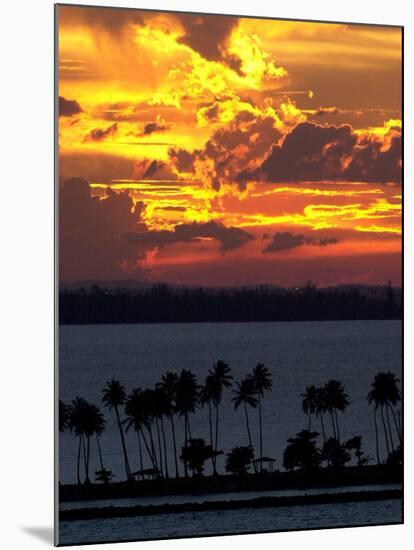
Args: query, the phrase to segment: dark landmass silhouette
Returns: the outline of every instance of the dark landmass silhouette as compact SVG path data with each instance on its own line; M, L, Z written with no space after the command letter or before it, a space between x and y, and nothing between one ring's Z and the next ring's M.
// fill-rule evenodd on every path
M70 521L79 520L130 517L177 513L225 510L235 510L245 508L253 508L280 507L319 504L329 504L355 502L364 502L395 499L402 499L402 490L398 489L382 490L319 494L315 495L281 496L267 496L241 500L208 501L200 503L168 503L156 505L142 505L119 507L112 506L66 510L60 510L59 515L60 521Z
M400 288L392 287L390 283L382 286L350 285L322 288L316 288L312 283L300 288L284 288L268 285L234 288L213 288L173 286L165 284L157 284L150 286L119 281L100 286L94 282L90 287L62 284L59 294L59 324L167 323L230 322L303 321L352 320L381 320L402 318L402 293Z
M228 475L150 480L142 480L134 482L120 482L107 484L93 483L86 485L69 484L59 485L59 501L62 502L141 497L168 495L202 494L259 491L305 489L313 489L348 486L393 484L402 482L402 466L370 465L361 467L355 466L350 466L340 469L328 468L312 471L311 476L307 471L280 472L253 474L248 474L244 476Z

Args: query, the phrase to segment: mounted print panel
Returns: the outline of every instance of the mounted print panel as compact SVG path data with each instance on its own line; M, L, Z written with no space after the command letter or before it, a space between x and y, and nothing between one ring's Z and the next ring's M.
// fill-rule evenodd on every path
M401 523L403 519L402 286L402 27L65 5L56 6L56 80L58 277L56 479L56 544L65 545Z

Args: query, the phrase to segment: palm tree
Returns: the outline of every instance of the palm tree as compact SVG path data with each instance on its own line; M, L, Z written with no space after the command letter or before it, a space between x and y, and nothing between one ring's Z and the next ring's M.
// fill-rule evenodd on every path
M259 428L259 441L260 459L264 458L263 457L263 448L262 425L262 420L261 399L264 395L264 391L272 389L271 373L262 363L258 363L254 369L252 375L249 377L252 379L255 393L258 395ZM260 462L260 471L262 471L262 462Z
M154 466L153 457L145 435L144 426L146 429L149 421L145 407L141 388L135 388L127 398L125 406L125 412L126 418L122 421L126 426L126 432L133 428L137 434L140 468L142 472L144 468L142 446L141 440L143 440L149 457Z
M333 425L334 436L340 443L340 434L337 411L344 412L349 403L348 396L345 391L343 384L337 380L329 380L325 387L325 396L326 402L331 418Z
M318 399L318 393L317 388L313 385L306 387L305 393L301 394L301 396L303 399L302 404L303 412L308 415L308 431L311 432L311 421L312 415L316 413L317 409Z
M210 445L212 450L215 450L213 438L212 415L212 403L216 409L216 420L218 416L217 411L217 407L221 397L221 386L217 377L210 373L206 377L204 386L201 387L200 392L200 403L204 405L208 404L209 420ZM216 457L214 452L212 452L211 457L213 470L213 474L217 475L216 464Z
M190 370L182 369L177 381L176 387L175 404L176 409L179 414L184 417L184 429L185 433L184 448L186 448L188 440L192 438L189 417L189 413L193 413L198 403L198 388L195 375ZM186 462L184 462L185 477L188 477L188 471Z
M167 448L165 431L164 422L164 416L168 417L170 410L170 403L169 399L167 395L163 389L157 385L154 391L154 414L156 421L160 425L162 437L164 458L165 473L165 477L169 479L168 463Z
M387 455L390 455L390 444L393 451L394 446L390 421L388 411L391 410L394 420L397 434L401 444L401 435L393 408L401 398L400 390L397 385L399 381L392 372L380 372L375 377L372 388L367 397L369 404L374 404L374 417L376 434L377 452L377 459L379 464L379 454L378 431L376 416L377 410L379 409L383 426L385 441L387 449ZM384 408L386 409L387 419L387 425L384 416Z
M162 376L161 381L158 385L158 388L162 390L164 394L165 403L163 404L168 408L167 415L170 421L173 442L175 466L176 478L179 478L179 474L177 452L176 440L175 431L174 414L176 409L176 405L175 405L177 389L178 379L178 375L172 372L168 372Z
M229 388L232 384L233 376L231 375L231 371L230 367L226 363L220 360L214 365L212 370L209 370L209 374L213 375L217 382L219 390L217 397L214 402L215 409L216 413L215 434L215 442L213 448L216 454L214 454L214 458L215 464L218 450L219 417L219 406L221 401L224 388Z
M105 420L103 414L96 405L86 402L86 405L84 409L84 418L83 423L84 431L84 435L86 439L86 463L85 467L86 483L90 482L89 474L90 454L90 439L94 434L96 438L99 455L101 470L104 470L102 455L100 444L99 437L103 432L105 428Z
M154 435L152 429L152 424L155 419L155 401L154 390L150 389L144 389L141 396L142 400L142 406L147 419L146 427L149 435L152 459L154 467L158 474L162 473L160 467L162 468L161 462L159 462L154 441ZM160 439L158 442L160 448ZM159 431L158 434L159 437Z
M74 432L79 439L77 457L77 482L79 486L81 484L80 471L80 465L82 449L84 449L84 438L85 428L84 424L85 412L87 405L87 401L79 397L76 397L72 402L69 409L68 422L68 426L71 432Z
M247 377L239 382L236 382L236 389L232 391L235 395L232 399L232 401L236 410L243 404L245 415L247 432L250 446L253 449L249 420L247 405L251 406L252 408L256 408L258 404L258 400L255 396L256 392L254 383L252 377ZM255 462L253 462L255 473L257 472Z
M121 439L122 447L124 458L125 469L127 480L131 480L132 476L129 463L125 439L119 411L119 407L125 404L126 400L126 396L124 388L118 380L112 379L106 383L106 388L104 388L102 401L110 410L114 410Z

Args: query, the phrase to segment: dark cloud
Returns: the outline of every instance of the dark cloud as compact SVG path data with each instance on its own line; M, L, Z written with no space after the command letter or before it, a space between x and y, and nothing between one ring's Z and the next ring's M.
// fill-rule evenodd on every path
M222 16L218 17L187 14L176 15L181 23L186 34L178 39L180 43L185 44L197 52L204 58L210 61L223 62L232 69L239 73L241 72L241 60L236 56L227 52L228 42L233 31L236 27L238 23L238 18L230 16Z
M160 160L143 159L136 162L135 167L135 175L137 179L153 179L176 180L177 178L175 174L171 171L171 167L165 162Z
M283 140L280 144L273 146L270 154L255 174L256 178L274 182L285 181L316 181L329 180L377 182L401 182L401 131L397 128L390 128L384 139L374 135L359 135L355 133L351 126L346 124L339 126L329 125L323 126L306 122L297 125Z
M142 132L141 136L147 136L152 134L156 132L161 132L166 131L170 129L170 126L162 122L158 121L153 121L155 122L150 122L146 124L145 125Z
M159 210L175 212L184 212L188 209L186 207L182 206L158 206L160 207L156 207L155 210Z
M126 233L124 237L128 243L160 248L176 243L189 243L201 238L211 238L219 241L223 252L239 248L248 242L254 239L252 235L241 229L233 227L227 227L213 221L203 223L182 224L175 226L173 231L164 230L156 231L150 231L143 233Z
M102 141L108 138L117 134L118 129L118 125L119 124L115 123L110 126L104 129L98 128L91 130L91 132L85 136L85 141L93 141L97 142Z
M225 183L237 183L241 189L244 189L247 181L245 175L250 176L265 156L273 143L279 139L281 135L278 129L274 127L275 119L266 115L258 116L246 111L241 111L226 125L218 129L207 142L203 149L187 152L182 149L171 148L169 152L170 160L178 171L189 172L194 172L197 176L216 190L220 189L221 185Z
M59 116L71 117L76 114L83 112L82 108L76 100L70 100L66 99L62 96L59 96Z
M339 241L335 238L329 238L317 239L300 234L293 234L289 232L276 232L262 251L264 253L275 253L292 249L303 246L320 246L322 247L338 243ZM263 237L268 238L268 234Z
M60 191L59 227L60 255L60 280L72 281L93 278L107 278L116 277L122 274L121 263L126 257L132 262L137 256L137 252L131 249L121 236L128 231L137 231L146 229L141 220L144 205L141 201L135 204L127 192L116 193L108 189L104 200L91 196L89 184L86 179L77 177L67 180Z

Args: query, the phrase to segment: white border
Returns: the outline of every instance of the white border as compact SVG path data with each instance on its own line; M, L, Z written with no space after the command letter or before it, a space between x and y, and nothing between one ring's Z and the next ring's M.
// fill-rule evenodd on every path
M2 146L1 195L2 279L0 310L2 319L1 358L1 449L0 453L1 497L1 546L9 550L33 549L50 546L53 515L53 184L53 2L49 0L10 0L2 5L1 32L1 136ZM413 193L410 188L413 172L413 126L414 114L410 98L414 97L412 62L414 20L411 2L400 0L390 2L351 0L339 3L322 0L305 1L293 0L283 3L255 0L254 4L239 0L207 0L203 3L185 0L146 1L90 0L90 4L254 15L263 16L405 25L406 84L405 89L405 170L407 175L405 186L406 286L405 290L406 332L405 378L406 400L406 465L414 464L410 420L413 416L414 398L410 397L414 377L412 373L413 357L412 334L413 328L413 296L411 288L413 277L412 239L413 235ZM200 548L248 549L252 544L271 549L276 543L279 548L317 550L347 550L351 547L385 549L398 545L399 550L411 547L409 540L414 538L412 489L413 477L408 466L406 473L405 526L361 528L137 543L142 548L190 549L196 544ZM101 548L129 548L113 544Z

